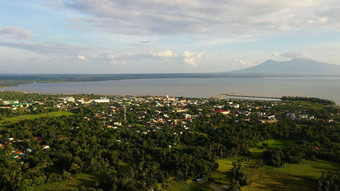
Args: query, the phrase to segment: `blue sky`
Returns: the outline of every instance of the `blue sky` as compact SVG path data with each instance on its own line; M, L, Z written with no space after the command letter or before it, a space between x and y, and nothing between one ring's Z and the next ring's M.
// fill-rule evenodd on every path
M260 64L268 59L279 60L286 60L296 57L306 57L325 62L336 64L340 64L340 4L334 0L227 0L214 0L210 1L200 0L174 0L170 1L158 0L51 0L0 0L0 73L152 73L195 72L216 72L236 70Z

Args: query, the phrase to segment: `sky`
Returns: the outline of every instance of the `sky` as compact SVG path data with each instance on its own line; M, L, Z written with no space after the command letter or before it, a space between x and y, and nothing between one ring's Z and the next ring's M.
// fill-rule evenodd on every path
M45 74L80 73L86 74L115 73L187 73L222 72L242 69L260 64L267 60L283 61L298 57L306 57L320 61L340 65L340 0L180 0L0 0L0 74L22 73L33 74L41 73Z

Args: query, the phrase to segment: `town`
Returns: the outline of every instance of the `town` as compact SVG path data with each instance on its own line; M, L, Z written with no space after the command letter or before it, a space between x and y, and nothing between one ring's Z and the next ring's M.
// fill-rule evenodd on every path
M150 162L157 159L151 159L159 155L153 152L165 150L170 155L175 154L195 155L199 158L208 158L206 164L194 164L193 169L182 172L182 164L172 163L173 167L167 167L166 163L160 162L156 169L161 172L157 179L150 182L145 182L142 189L169 190L180 181L191 179L198 185L210 190L214 186L225 190L240 186L252 186L249 182L234 177L232 183L225 174L225 182L214 179L220 164L217 160L233 156L242 156L235 161L252 160L255 166L261 167L265 164L269 166L281 166L291 162L299 163L302 159L319 158L323 160L330 158L333 151L338 149L340 140L339 135L340 109L331 101L314 98L284 97L279 101L267 101L236 99L231 99L221 96L209 98L194 98L163 96L128 96L62 95L28 94L17 92L0 92L0 143L2 159L10 161L6 168L10 167L13 162L23 166L32 164L35 157L41 158L45 153L49 153L51 162L44 163L45 167L60 168L52 174L39 168L40 173L34 175L31 171L30 177L37 176L36 181L23 182L22 180L10 181L4 178L2 184L9 188L30 188L75 177L81 173L92 174L99 173L108 166L115 165L115 176L126 171L121 169L132 168L138 163L134 157L148 157L130 152L148 153L150 159L142 159ZM261 146L263 153L262 159L256 158L252 151L256 147L256 143L265 140L288 141L297 148L303 147L308 150L305 155L284 151L289 153L286 160L282 155L279 162L273 162L276 150L267 150L262 147L268 147L271 143L263 142ZM87 157L83 158L82 153L91 151L92 147L88 145L83 148L80 144L85 144L85 139L99 139L99 135L109 137L110 142L94 141L93 148L101 149L101 144L107 145L109 150L100 154L102 162L97 164ZM61 144L72 145L71 150L81 147L80 151L72 151L80 155L71 157L66 163L71 163L66 167L60 164L66 156L57 159L56 155L61 149ZM326 141L324 137L317 138L303 134L315 129L307 127L317 125L326 126L332 134ZM114 184L118 188L129 190L128 185L111 180L110 185ZM111 187L98 180L92 187L97 189ZM195 150L199 148L204 152L206 146L211 154L195 154ZM84 170L80 169L88 162L92 164L91 168ZM78 143L74 142L81 133L84 140ZM232 140L236 133L240 140ZM218 135L219 133L227 135L227 137ZM198 173L202 167L206 170ZM270 158L266 158L266 151ZM107 151L108 158L104 157ZM239 182L234 184L234 179ZM340 162L337 158L334 162ZM232 131L227 133L222 131ZM111 151L115 153L113 157ZM127 153L118 153L123 151Z

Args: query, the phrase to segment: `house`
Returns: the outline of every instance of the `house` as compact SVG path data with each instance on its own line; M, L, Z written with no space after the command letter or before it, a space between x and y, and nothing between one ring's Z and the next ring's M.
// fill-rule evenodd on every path
M90 99L86 100L83 98L79 100L77 100L77 101L82 104L89 104L94 100Z
M75 102L75 98L71 97L66 97L64 98L58 98L62 100L63 100L64 103L69 102Z
M48 145L44 145L43 144L42 149L49 149L51 147Z
M0 109L11 109L13 108L9 105L2 105L4 106L0 106Z
M181 113L189 111L187 110L189 109L175 108L174 111L178 113Z
M271 115L267 116L268 120L274 120L276 116L274 115Z
M5 105L8 105L19 104L19 101L18 100L14 101L8 100L10 101L3 101L4 106Z
M224 115L228 115L230 112L230 110L215 110L214 112L223 114Z
M257 112L256 115L257 113L257 117L262 117L266 116L266 113L264 112Z
M103 97L99 98L101 99L93 99L93 102L98 103L109 103L110 101L110 99Z
M122 123L120 122L114 122L114 125L121 126L122 126Z
M230 106L236 109L238 109L240 105L235 103L236 104L233 104Z
M299 118L302 119L307 119L308 117L308 115L306 114L303 114L299 115Z
M288 119L290 119L294 120L296 117L295 113L287 113L287 115L286 115Z
M217 105L213 107L220 110L222 109L226 106L222 105Z
M185 119L191 119L193 117L189 114L185 114L183 115Z

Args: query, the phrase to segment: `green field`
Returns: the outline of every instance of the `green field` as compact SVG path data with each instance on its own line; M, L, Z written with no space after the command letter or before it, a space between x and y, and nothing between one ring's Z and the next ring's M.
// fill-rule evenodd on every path
M55 111L57 112L52 112L39 114L33 115L23 115L9 118L3 119L5 120L0 121L0 123L15 123L19 122L23 120L33 120L38 118L53 117L58 117L62 116L73 115L73 113L65 111Z
M283 190L300 190L302 191L317 190L317 180L322 174L322 172L333 170L340 170L340 164L333 162L321 160L314 161L304 160L299 164L285 164L284 167L279 167L265 166L258 169L254 168L255 164L262 155L263 150L262 143L267 143L269 147L278 148L284 148L295 142L291 140L279 140L272 139L258 142L256 146L250 149L253 155L252 159L246 162L243 162L244 171L248 176L250 184L241 188L243 191L252 190L272 190L276 191ZM232 168L232 163L245 158L241 156L232 157L218 160L219 168L210 177L210 181L219 185L229 185L232 178L230 171Z
M333 162L321 160L313 161L307 160L303 160L305 161L300 162L300 164L287 164L283 167L276 168L272 167L265 167L265 169L281 172L297 176L301 176L314 179L318 179L322 174L322 172L340 169L340 164Z
M173 182L175 183L171 183L169 187L165 190L170 191L213 191L212 189L204 185L194 182Z
M268 139L270 140L265 140L257 143L255 147L250 148L249 151L254 155L252 156L257 157L261 156L264 149L262 146L263 142L264 143L268 144L268 147L277 148L282 148L280 149L287 147L289 145L294 143L294 141L293 140L289 140L273 139Z
M255 163L257 159L253 159L248 162L243 162L244 172L247 174L250 181L250 185L243 187L242 190L303 190L315 190L317 185L317 179L321 176L323 172L330 170L340 170L340 165L336 163L332 162L319 160L315 161L304 160L299 164L287 164L283 167L277 167L265 166L259 169L251 168ZM243 158L238 156L225 159L218 160L219 167L217 171L213 173L209 180L212 182L221 185L229 185L233 176L229 173L232 167L232 163Z
M78 176L72 179L59 182L50 183L39 186L35 188L34 189L34 190L45 191L64 191L68 190L70 191L75 190L77 191L81 186L90 187L94 186L96 182L96 177L95 175L85 174L79 174Z
M249 185L242 187L242 191L257 191L268 190L275 191L288 190L311 191L316 189L317 181L303 177L291 175L286 173L271 170L255 169L248 168L244 170L248 176L248 180L250 181Z
M270 139L268 140L262 141L256 144L257 147L261 147L263 143L265 143L269 145L269 147L276 148L285 148L290 144L294 143L294 141L292 140L288 140L274 139Z
M211 175L210 180L214 183L221 185L229 185L231 182L232 177L230 173L228 173L232 168L232 162L236 161L242 158L237 156L235 157L233 157L222 159L217 160L217 162L219 165L219 166L216 172L215 172Z

